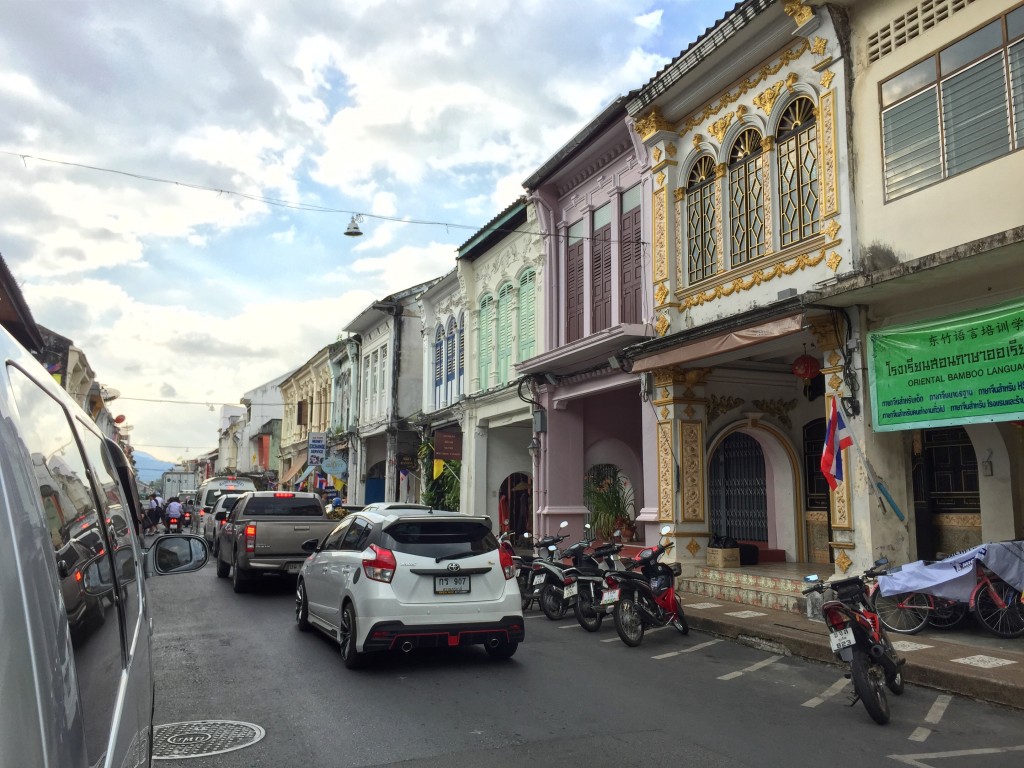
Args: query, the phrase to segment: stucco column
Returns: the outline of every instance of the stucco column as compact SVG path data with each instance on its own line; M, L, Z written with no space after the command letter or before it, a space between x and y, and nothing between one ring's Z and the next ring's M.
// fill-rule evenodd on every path
M549 392L541 387L541 402L550 405L547 409L547 431L540 435L541 449L539 460L538 478L535 483L544 485L538 488L542 505L537 511L534 532L538 537L557 531L559 522L564 519L570 522L569 535L582 535L584 521L588 511L583 504L584 462L585 451L584 440L584 423L577 406L571 401L551 401Z

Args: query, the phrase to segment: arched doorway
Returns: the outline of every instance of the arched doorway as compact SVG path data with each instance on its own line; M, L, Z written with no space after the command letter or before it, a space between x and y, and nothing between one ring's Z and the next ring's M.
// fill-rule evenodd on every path
M711 532L741 540L767 543L769 539L766 480L764 454L758 441L746 434L735 432L725 437L715 450L709 461L709 503Z
M525 473L516 472L509 475L500 483L498 508L499 518L498 522L501 531L510 530L515 534L514 538L518 540L519 536L526 531L532 533L533 525L532 493L533 489L532 477Z
M918 558L935 559L939 553L944 555L982 543L980 525L970 525L971 516L981 514L981 504L977 456L967 431L962 426L920 430L912 436L912 471L914 492L915 526Z

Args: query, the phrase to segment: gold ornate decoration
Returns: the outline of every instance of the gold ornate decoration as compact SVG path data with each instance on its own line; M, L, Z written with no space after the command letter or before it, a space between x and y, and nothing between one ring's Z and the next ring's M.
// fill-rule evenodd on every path
M681 201L685 198L685 188L681 187L676 187L673 192L674 199L677 203ZM677 216L677 222L679 217Z
M768 153L774 148L775 138L772 136L764 136L761 140L762 151L761 162L761 186L766 192L763 196L763 224L764 232L765 256L772 254L774 250L773 241L773 213L771 188L772 180L772 168L774 156Z
M841 228L841 225L834 219L832 219L829 225L823 230L830 240L835 240L837 235Z
M657 424L658 466L658 486L659 520L673 521L674 495L673 479L675 463L673 458L672 441L672 423L667 421L662 421Z
M666 314L662 313L659 316L655 324L655 329L660 337L664 337L671 323Z
M672 125L662 116L657 108L653 108L648 114L637 119L634 124L634 128L642 140L646 141L650 137L660 131L672 131Z
M664 304L669 294L668 290L664 283L659 283L655 290L655 295L656 305L660 306Z
M655 163L660 162L661 156L662 156L662 152L660 148L655 147L652 152L652 155Z
M930 516L932 524L939 527L954 528L981 528L982 522L980 514L935 514Z
M748 107L744 104L740 104L737 108L735 114L737 121L741 121L748 111Z
M701 144L704 140L703 134L694 134L692 142L695 149L699 149Z
M695 557L697 553L700 549L700 546L696 539L691 537L690 541L685 547L690 553L692 557Z
M682 521L687 522L704 522L703 497L703 426L701 421L680 421L681 452L681 491Z
M724 163L720 163L715 165L715 178L720 180L726 178L728 171L728 164Z
M835 91L829 91L821 95L817 112L819 145L821 164L820 190L821 194L821 211L823 219L839 214L837 152L837 136L835 114Z
M830 88L831 83L835 75L831 70L826 70L822 75L820 81L821 86L826 89Z
M717 417L745 403L745 399L736 397L711 395L708 399L706 409L709 424L714 421Z
M691 404L687 404L683 411L687 418L692 419L696 413L696 412Z
M842 379L834 373L830 378L828 382L831 389L838 392L842 383Z
M669 158L674 158L677 154L677 149L675 143L669 143L666 147L666 152Z
M836 252L832 252L828 258L826 262L827 265L832 272L836 272L842 260L842 258Z
M791 71L787 76L785 82L785 86L791 94L794 90L794 85L798 82L799 78L797 74Z
M811 331L815 338L817 347L822 350L830 349L835 350L840 344L839 338L836 334L836 329L830 314L822 314L809 317L808 321L811 327ZM832 367L838 366L838 361L832 363Z
M823 56L827 49L828 41L820 36L815 36L811 45L810 46L810 51L816 55Z
M814 13L812 9L807 7L802 0L787 0L784 5L784 12L792 18L793 18L798 27L802 26L813 18Z
M816 256L809 253L799 255L790 262L780 262L767 269L757 269L746 278L737 278L730 283L721 284L707 291L702 291L686 297L683 306L688 309L696 306L700 306L723 297L727 297L739 291L745 291L784 275L792 275L797 271L817 266L825 259L825 253L823 249Z
M765 65L755 74L740 83L735 90L725 95L717 102L708 105L685 122L679 130L680 136L684 135L690 130L714 116L769 78L777 73L808 50L809 44L805 38L801 38L793 47L784 52L774 64Z
M797 407L798 402L796 399L786 400L777 399L775 400L756 400L752 401L753 405L765 413L774 417L781 423L788 428L793 427L788 413Z
M810 510L806 512L806 521L812 523L827 523L827 514L825 511L815 510Z
M830 367L834 367L838 366L842 362L842 358L837 351L834 350L830 352L828 358L828 362Z
M653 207L653 282L668 280L668 245L666 228L667 224L667 189L662 186L653 191L652 197Z
M661 418L663 419L667 419L669 415L669 410L667 406L663 406L660 412Z
M753 103L766 114L770 113L785 83L783 81L779 81L753 98Z
M852 560L847 554L845 550L840 550L835 559L835 563L844 574L848 571L852 564Z
M716 166L716 181L714 185L715 210L716 214L714 220L717 261L716 273L720 275L726 273L725 262L725 249L724 245L725 223L721 214L724 209L723 203L725 179L729 168L726 164L722 163Z
M722 117L707 127L709 132L720 144L734 117L734 113L728 113Z
M658 186L663 186L665 182L666 176L664 172L659 172L655 178L655 180Z
M775 149L776 140L774 136L770 135L766 135L761 137L761 148L764 153L772 151Z

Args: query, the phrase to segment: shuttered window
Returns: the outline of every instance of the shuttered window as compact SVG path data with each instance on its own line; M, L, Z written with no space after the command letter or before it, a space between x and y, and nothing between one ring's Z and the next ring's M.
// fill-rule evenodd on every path
M504 384L508 382L512 354L513 332L513 302L514 290L512 284L506 283L500 288L498 298L497 325L497 365L498 383Z
M534 356L536 349L536 278L534 270L529 270L520 277L518 293L518 344L517 361L522 362Z
M443 381L444 359L444 336L443 329L439 326L436 330L434 344L434 404L435 408L441 407L443 400Z
M456 396L455 387L456 368L457 364L456 333L456 324L454 318L450 318L448 322L446 337L445 372L444 393L445 391L445 402L449 404L453 402Z
M620 269L620 319L622 323L641 323L643 314L643 273L641 215L641 188L638 184L622 195L622 212L620 226L620 252L621 256Z
M458 325L458 395L460 396L466 393L465 382L465 318L464 314L460 314Z
M1024 9L1019 8L1003 18L994 21L882 84L882 119L886 198L891 200L1024 147L1024 39Z
M584 287L584 242L585 222L581 221L569 228L567 243L566 274L566 342L573 342L583 337Z
M591 276L591 334L609 328L612 322L612 251L611 204L609 203L594 211L592 225L593 236L591 252L592 263Z
M490 378L492 363L494 332L494 305L492 296L487 296L481 301L479 317L479 344L478 351L480 386L482 390L487 389L490 385Z

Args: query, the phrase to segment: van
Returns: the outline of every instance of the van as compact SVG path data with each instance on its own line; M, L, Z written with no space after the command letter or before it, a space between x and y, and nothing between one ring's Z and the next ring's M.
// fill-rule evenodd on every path
M140 505L132 466L118 445L103 436L91 419L7 331L0 328L0 568L0 613L5 637L0 648L0 763L23 766L150 766L154 689L151 623L144 582L150 576L199 570L210 558L205 542L195 536L163 536L148 549L142 548L139 527Z
M205 516L212 514L213 507L219 497L227 493L240 493L257 490L255 484L252 479L246 477L228 476L219 476L209 478L200 484L196 497L196 508L199 513L200 531L205 522Z

